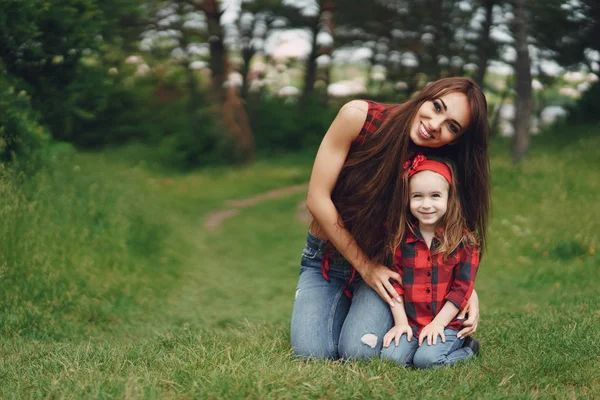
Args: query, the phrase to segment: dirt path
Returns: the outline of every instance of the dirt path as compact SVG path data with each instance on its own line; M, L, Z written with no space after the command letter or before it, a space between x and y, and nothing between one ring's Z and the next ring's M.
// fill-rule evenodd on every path
M222 225L224 221L231 217L238 215L241 209L253 206L261 203L267 200L281 198L293 194L307 191L308 184L299 184L291 186L272 190L246 199L238 200L229 200L225 202L228 208L216 211L209 214L204 221L204 228L210 231L216 230ZM306 208L305 200L298 204L296 218L303 222L310 222L311 217Z

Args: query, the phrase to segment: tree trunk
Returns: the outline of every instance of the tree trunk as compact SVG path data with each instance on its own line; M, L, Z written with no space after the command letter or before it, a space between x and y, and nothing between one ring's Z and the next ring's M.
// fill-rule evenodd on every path
M490 46L491 42L490 37L490 33L493 22L493 8L497 0L484 0L485 14L485 19L482 26L481 35L481 39L479 43L478 54L478 68L474 77L475 81L479 87L483 88L485 75L490 56Z
M312 29L312 35L311 50L306 61L306 70L305 74L304 85L300 99L300 105L304 105L307 104L313 92L317 70L316 59L318 55L317 40L317 36L319 32L319 20L320 15L316 17Z
M212 73L212 77L211 81L213 88L215 94L219 97L220 103L225 102L226 92L224 85L226 81L228 68L225 48L223 40L224 36L224 32L220 22L221 14L216 0L205 0L199 6L206 16L209 40L210 58L210 66Z
M234 146L234 156L237 160L250 164L255 158L255 147L253 135L244 105L243 99L242 101L236 88L225 86L230 69L223 40L224 32L220 19L222 14L216 0L205 0L201 3L195 3L196 7L203 11L207 20L211 60L212 80L213 93L216 97L216 105L222 118L223 126L231 136Z
M334 38L334 31L335 27L334 20L334 0L321 0L321 25L324 31L330 34L333 40ZM332 44L325 48L321 49L321 54L329 56L330 60L326 67L322 68L321 75L325 83L325 91L327 94L327 88L330 83L330 76L332 63L331 60L335 46L334 47L335 40ZM326 95L324 99L328 99Z
M515 5L515 14L514 27L517 56L515 65L516 85L516 102L515 131L512 148L512 158L514 163L520 162L529 147L529 135L532 104L532 93L531 62L528 50L528 31L525 7L525 0L516 0Z
M241 96L244 101L247 101L248 94L249 88L249 84L248 75L250 67L250 63L254 55L254 51L251 47L250 49L244 49L242 52L242 57L243 61L240 72L242 76Z

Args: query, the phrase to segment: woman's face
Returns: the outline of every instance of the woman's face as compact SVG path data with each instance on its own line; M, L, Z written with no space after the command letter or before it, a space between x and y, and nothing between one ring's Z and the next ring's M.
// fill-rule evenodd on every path
M424 147L437 148L453 142L465 132L470 122L470 105L466 95L460 92L453 92L445 94L430 101L423 103L417 112L411 126L410 133L410 138L416 145Z

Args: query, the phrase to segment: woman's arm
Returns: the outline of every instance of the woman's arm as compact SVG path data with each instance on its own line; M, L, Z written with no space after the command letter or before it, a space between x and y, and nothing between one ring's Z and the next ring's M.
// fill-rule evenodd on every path
M463 323L463 328L457 335L458 338L466 337L471 336L476 332L478 324L479 318L479 301L478 296L476 290L473 291L467 305L459 314L457 318L464 319L466 314L468 313L468 318Z
M372 262L359 247L351 235L339 222L339 213L330 197L347 156L352 142L358 135L365 121L368 110L368 105L365 101L356 100L348 103L342 107L325 135L317 153L312 172L308 190L307 207L321 228L335 247L354 267L359 273L367 284L375 290L390 306L395 307L392 299L397 297L396 292L389 280L390 278L402 283L399 275L383 265Z

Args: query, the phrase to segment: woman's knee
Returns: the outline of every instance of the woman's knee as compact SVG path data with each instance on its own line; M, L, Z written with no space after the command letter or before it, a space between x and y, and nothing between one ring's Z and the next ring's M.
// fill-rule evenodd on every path
M340 338L338 349L340 357L347 359L367 359L375 357L379 357L381 351L383 338L375 333L366 332L360 336L354 335L346 335L342 334Z
M327 345L323 343L311 343L307 341L296 341L292 340L292 344L293 352L296 357L318 359L324 358L329 359L335 359L339 358L337 350L332 346Z

